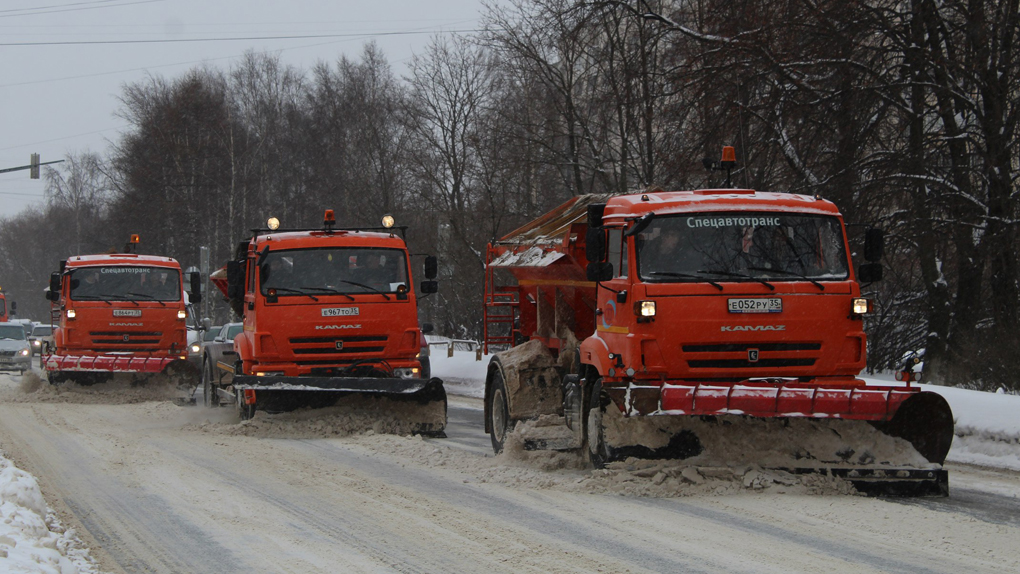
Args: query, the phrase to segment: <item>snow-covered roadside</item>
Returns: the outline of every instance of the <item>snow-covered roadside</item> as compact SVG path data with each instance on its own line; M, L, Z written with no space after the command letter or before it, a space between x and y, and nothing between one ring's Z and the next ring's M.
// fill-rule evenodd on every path
M944 396L951 406L956 424L955 438L947 460L954 462L1020 471L1020 396L976 391L931 385L920 385L925 390L935 392ZM476 360L476 354L472 352L456 351L452 357L447 356L446 349L441 346L434 346L431 361L433 375L443 379L449 393L479 398L484 397L484 380L490 356L483 356L481 361ZM879 376L863 378L869 383L885 385L901 385L890 376Z
M922 384L921 389L941 394L949 403L955 420L955 436L947 461L1020 471L1020 396ZM894 381L877 378L866 378L869 383L898 384Z
M101 571L73 529L65 529L58 518L47 506L35 477L17 467L0 450L0 572L11 573L68 574L95 574Z

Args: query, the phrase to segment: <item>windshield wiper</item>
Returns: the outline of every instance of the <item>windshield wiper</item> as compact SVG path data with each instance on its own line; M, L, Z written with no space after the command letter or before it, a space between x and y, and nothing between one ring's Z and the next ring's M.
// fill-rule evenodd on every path
M760 267L749 267L748 270L771 272L773 272L797 277L810 282L816 286L821 290L825 291L825 286L819 282L802 274L781 269L772 269Z
M146 293L140 293L130 292L125 294L149 301L154 301L159 302L162 306L166 307L166 303L164 301L156 299L154 295ZM129 301L135 302L134 301L129 299Z
M301 287L301 289L314 289L330 294L342 295L353 301L357 300L349 294L331 288L325 287Z
M775 287L770 283L763 279L744 273L739 273L717 270L699 270L698 274L709 274L750 279L758 282L764 285L774 292Z
M107 294L91 296L90 295L78 296L74 296L72 293L72 300L79 301L101 301L106 303L109 305L113 305L108 299L113 296Z
M308 296L314 301L318 302L318 298L311 294L297 289L293 289L284 287L272 287L278 291L285 291L294 294ZM302 287L299 289L309 289L306 287Z
M385 300L389 300L390 298L386 293L374 287L364 284L346 280L339 280L340 282L360 287L371 290L384 296Z
M685 273L658 271L652 271L648 274L670 277L683 278L701 280L704 278L697 275ZM723 290L723 286L716 282L706 278L707 282L721 291Z

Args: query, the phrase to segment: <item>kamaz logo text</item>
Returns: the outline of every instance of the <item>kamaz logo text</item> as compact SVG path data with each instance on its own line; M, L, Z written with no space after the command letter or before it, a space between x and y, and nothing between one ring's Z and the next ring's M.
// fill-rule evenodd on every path
M361 325L348 324L346 325L316 325L314 329L318 330L346 329L360 329Z
M736 332L759 331L785 331L785 325L738 325L734 326L721 326L721 332Z
M122 322L120 323L109 323L109 326L143 326L144 324L145 323L137 322Z

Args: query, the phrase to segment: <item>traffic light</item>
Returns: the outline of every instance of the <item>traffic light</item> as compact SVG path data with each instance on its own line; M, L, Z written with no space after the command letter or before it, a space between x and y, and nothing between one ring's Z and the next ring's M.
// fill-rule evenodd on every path
M40 179L40 157L38 153L32 153L30 157L30 179Z

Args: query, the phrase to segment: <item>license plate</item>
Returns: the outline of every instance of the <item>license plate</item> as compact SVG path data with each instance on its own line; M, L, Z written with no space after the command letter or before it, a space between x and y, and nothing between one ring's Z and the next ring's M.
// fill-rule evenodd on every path
M782 312L782 300L779 298L732 298L728 300L728 309L730 313L778 313Z
M321 308L321 316L326 317L353 316L359 315L359 307L346 307L344 308Z
M142 315L142 311L139 309L132 310L113 310L113 316L118 317L139 317Z
M0 357L0 363L12 363L13 361L13 359L9 358Z

